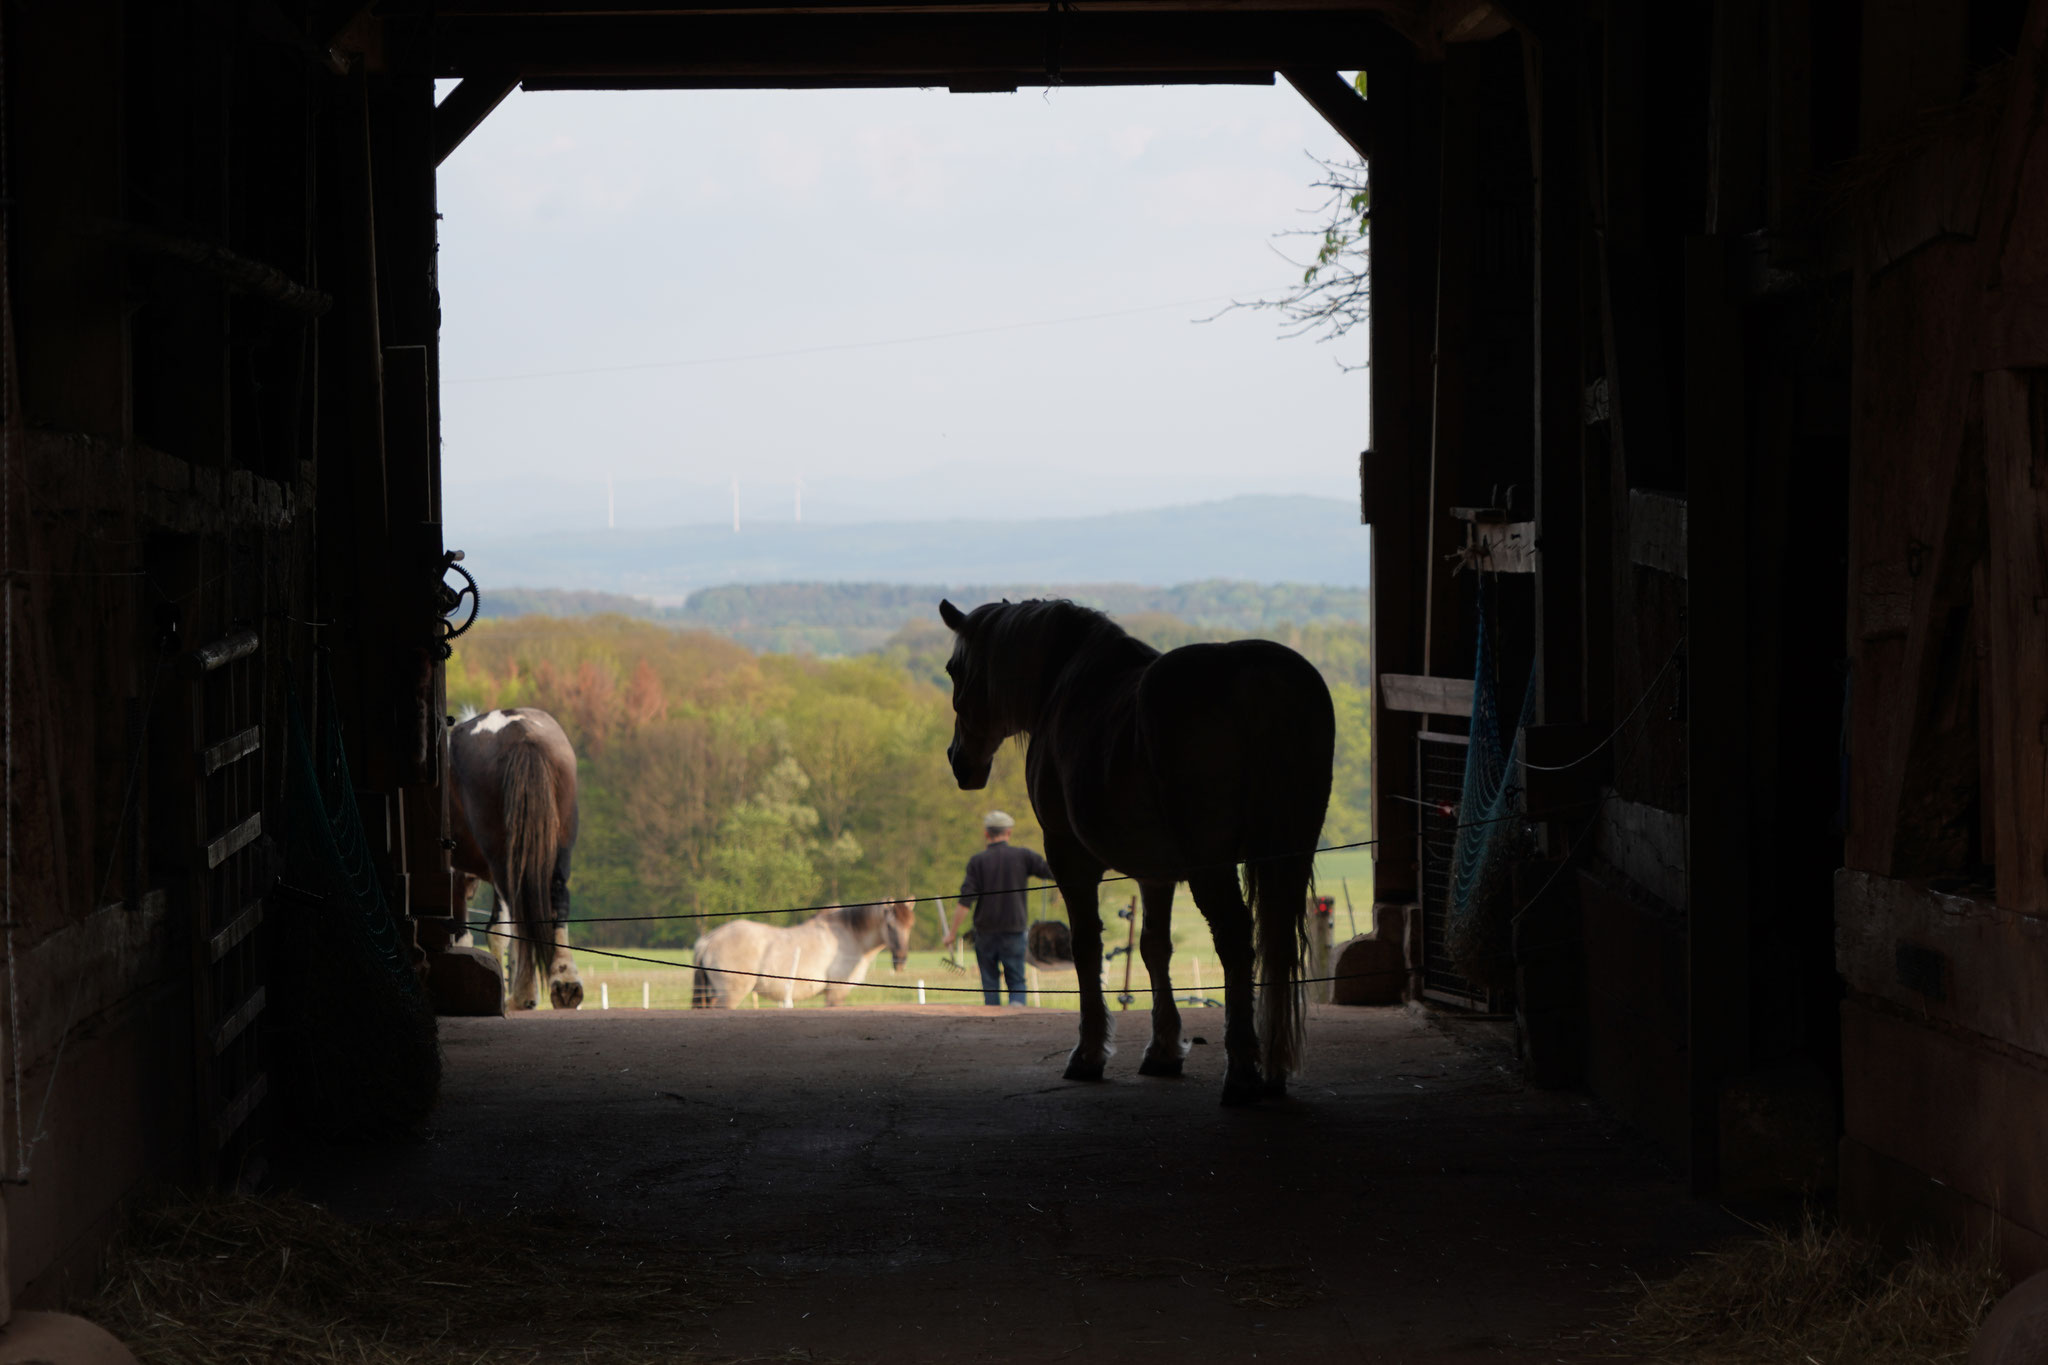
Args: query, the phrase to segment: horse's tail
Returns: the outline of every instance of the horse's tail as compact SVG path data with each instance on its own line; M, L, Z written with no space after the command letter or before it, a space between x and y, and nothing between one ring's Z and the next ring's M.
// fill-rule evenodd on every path
M535 961L544 975L552 970L556 955L556 925L552 902L552 882L561 839L561 819L556 800L553 773L544 747L536 742L515 742L506 749L501 781L506 843L504 896L512 931L527 939Z
M1300 972L1307 944L1306 919L1308 900L1313 890L1313 855L1290 854L1249 862L1246 867L1247 894L1254 918L1257 1031L1263 1047L1262 1068L1269 1082L1279 1082L1299 1070L1305 1053L1306 1001Z
M717 1008L720 1002L711 979L711 975L701 964L693 968L691 1008Z
M1254 917L1258 1033L1263 1047L1262 1068L1270 1085L1299 1070L1305 1054L1306 999L1301 969L1306 956L1308 905L1314 890L1314 851L1326 814L1334 761L1335 717L1327 686L1310 665L1296 655L1298 688L1290 699L1290 730L1272 750L1280 758L1271 775L1272 789L1260 792L1252 824L1257 832L1254 847L1263 855L1246 861L1246 892Z

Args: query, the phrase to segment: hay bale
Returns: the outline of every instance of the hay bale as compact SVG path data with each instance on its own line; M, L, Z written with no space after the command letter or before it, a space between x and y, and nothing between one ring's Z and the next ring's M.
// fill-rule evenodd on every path
M1700 1256L1694 1264L1667 1281L1642 1287L1630 1315L1593 1336L1593 1356L1652 1365L1963 1365L1977 1329L2005 1286L2003 1277L1989 1253L1963 1254L1919 1246L1903 1257L1887 1254L1879 1245L1808 1218L1796 1229L1760 1229L1758 1238Z
M1356 1006L1399 1004L1405 995L1408 973L1405 950L1406 906L1384 903L1375 905L1373 933L1357 936L1340 945L1332 956L1332 1002L1339 1005Z
M502 1016L506 1013L503 969L495 954L483 948L449 946L428 953L429 989L435 1013L446 1016Z
M1998 1302L1984 1322L1969 1354L1969 1365L2037 1365L2048 1358L2048 1270L2028 1277Z
M1074 970L1075 960L1071 930L1067 922L1052 920L1041 920L1031 924L1027 933L1027 961L1043 970Z
M142 1208L116 1243L104 1281L82 1310L126 1342L146 1365L488 1365L556 1359L643 1365L687 1359L708 1309L734 1298L729 1281L705 1255L650 1241L632 1242L582 1219L541 1214L492 1219L452 1217L359 1226L296 1198L171 1197Z

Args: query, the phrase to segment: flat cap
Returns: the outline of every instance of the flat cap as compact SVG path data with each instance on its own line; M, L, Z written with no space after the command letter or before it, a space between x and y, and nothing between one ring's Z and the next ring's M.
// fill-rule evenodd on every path
M999 810L992 810L985 815L983 823L985 829L996 830L1013 828L1015 820L1006 812Z

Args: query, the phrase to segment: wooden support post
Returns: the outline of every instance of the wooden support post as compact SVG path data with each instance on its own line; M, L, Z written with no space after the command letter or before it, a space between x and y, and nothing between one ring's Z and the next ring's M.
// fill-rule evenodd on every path
M2048 523L2048 449L2042 446L2040 421L2046 388L2037 373L1997 370L1984 375L1983 398L1990 536L1986 565L1987 601L1983 603L1989 640L1990 714L1979 721L1989 727L1997 899L2001 906L2029 913L2048 913L2048 551L2041 528Z
M1583 391L1580 330L1580 261L1583 190L1580 183L1579 46L1574 35L1560 33L1528 47L1528 81L1535 184L1535 514L1539 549L1536 571L1536 715L1546 725L1568 724L1585 718Z
M1723 1085L1746 1066L1748 1054L1750 869L1749 820L1752 745L1748 667L1746 451L1742 337L1726 238L1688 238L1685 251L1685 424L1688 508L1687 547L1688 620L1686 653L1687 763L1688 1036L1690 1114L1689 1173L1695 1192L1710 1193L1718 1182L1719 1103Z
M1422 606L1427 577L1422 531L1430 410L1436 220L1436 130L1440 92L1439 69L1419 63L1411 52L1391 47L1370 68L1370 88L1376 105L1372 243L1372 452L1364 470L1365 498L1371 513L1371 651L1376 670L1422 674ZM1417 890L1414 808L1401 798L1417 795L1414 748L1418 717L1390 709L1377 686L1373 695L1372 774L1375 898L1384 901L1412 902Z
M1469 678L1471 669L1455 663L1471 658L1459 620L1457 586L1446 559L1464 543L1467 527L1450 512L1461 499L1460 469L1467 449L1468 380L1476 366L1472 292L1478 268L1478 236L1482 219L1477 168L1481 138L1479 112L1483 54L1473 46L1454 46L1442 64L1441 117L1435 155L1437 198L1435 268L1429 280L1433 315L1430 319L1430 412L1427 490L1424 505L1422 668L1424 674Z

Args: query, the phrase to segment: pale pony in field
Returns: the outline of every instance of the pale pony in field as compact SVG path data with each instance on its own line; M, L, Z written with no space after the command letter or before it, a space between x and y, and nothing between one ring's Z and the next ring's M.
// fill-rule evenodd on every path
M893 968L901 970L907 960L915 914L914 903L906 901L830 908L797 925L782 928L739 919L706 933L696 944L692 1008L735 1008L758 990L763 999L788 1007L823 991L828 1005L841 1005L852 988L850 984L825 985L820 982L856 983L864 981L871 964L885 946L891 953Z

